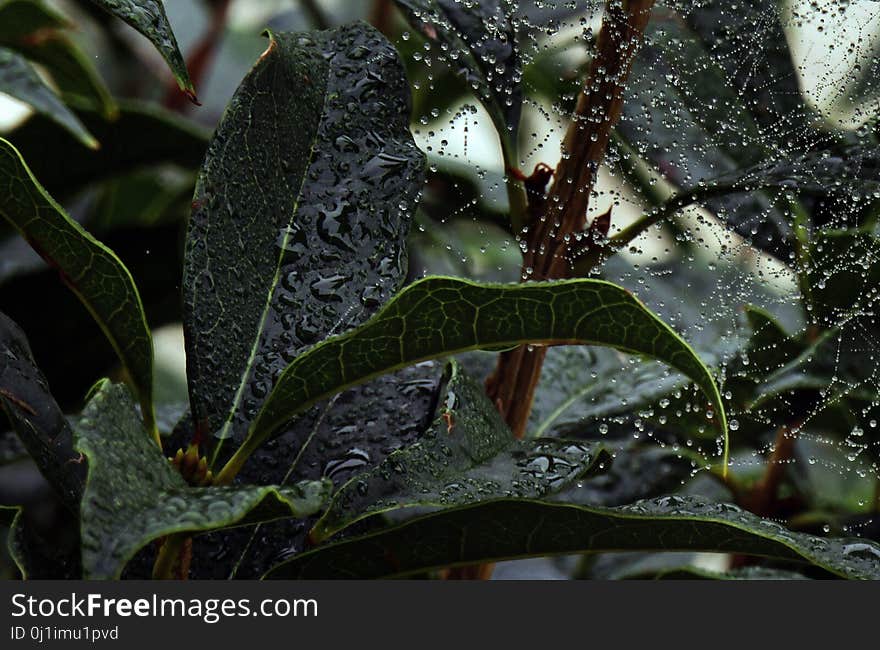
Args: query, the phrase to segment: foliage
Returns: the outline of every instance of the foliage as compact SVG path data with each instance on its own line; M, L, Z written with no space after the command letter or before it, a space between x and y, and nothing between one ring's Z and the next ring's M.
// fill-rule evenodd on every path
M103 39L89 44L65 11L36 0L0 0L0 92L31 106L29 118L0 132L0 524L21 577L366 578L408 576L488 575L494 561L577 555L574 577L880 578L880 546L871 530L880 505L876 302L880 299L877 222L880 206L873 66L856 66L843 102L859 125L829 118L805 92L786 35L808 18L768 0L748 0L734 13L721 1L614 0L539 6L508 0L397 0L372 25L319 9L273 17L250 72L217 92L205 79L213 55L220 79L231 54L210 29L200 43L178 42L171 25L187 19L158 0L84 1L74 15ZM53 490L54 521L34 517L35 504L4 488L4 468L32 467ZM554 120L566 134L560 167L521 171L528 162L554 163L536 133ZM183 333L187 376L174 379L159 345L170 325ZM680 560L663 564L668 550L720 554L722 570ZM577 227L554 217L558 198L584 205ZM224 43L241 38L251 49L257 36L230 24ZM177 101L205 83L205 108ZM115 24L118 18L151 41L155 53ZM479 159L497 141L498 159L489 170ZM154 54L168 69L142 76ZM206 11L225 17L223 3L204 2ZM561 178L579 178L576 188L558 188ZM458 154L448 133L465 135ZM106 65L92 65L94 47Z

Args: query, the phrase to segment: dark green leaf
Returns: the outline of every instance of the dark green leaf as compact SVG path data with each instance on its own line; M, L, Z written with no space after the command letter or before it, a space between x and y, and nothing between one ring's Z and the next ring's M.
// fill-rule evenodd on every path
M817 322L827 327L833 327L853 318L858 319L871 328L876 321L874 316L880 297L880 262L877 258L880 242L873 234L861 231L850 230L846 231L828 231L815 234L811 246L809 276L812 296Z
M147 325L140 297L129 272L115 254L70 218L37 181L16 149L6 141L0 138L0 180L4 188L0 198L0 213L31 245L49 264L58 270L64 282L84 304L102 329L126 368L137 391L148 429L153 430L152 377L153 351L150 331Z
M257 486L215 487L198 488L189 486L145 434L138 412L125 387L106 382L96 393L74 427L77 449L87 457L89 469L81 510L81 529L84 577L88 579L117 578L126 562L141 548L154 539L177 532L194 533L289 517L305 517L317 511L329 495L330 483L325 481L304 482L288 487Z
M402 283L405 267L405 238L423 180L423 158L409 132L408 86L393 47L373 28L358 24L325 33L271 35L270 46L240 86L214 138L198 182L188 236L184 284L184 316L192 409L200 430L224 438L234 435L240 440L278 374L306 346L363 321Z
M65 508L61 508L56 512L48 514L44 511L39 515L31 513L26 509L21 510L14 519L9 530L7 545L8 550L23 579L51 579L60 580L81 579L82 575L79 546L78 523L74 514Z
M413 366L353 388L313 407L299 416L278 435L257 450L237 478L236 483L266 485L289 485L305 480L330 479L338 486L345 484L349 479L378 465L391 453L416 442L433 422L442 366L435 361ZM287 519L252 527L221 531L198 537L193 542L192 578L212 579L257 579L282 558L301 552L307 545L308 534L318 517L303 520ZM183 434L174 449L190 439L189 432ZM374 521L358 524L357 530L364 530ZM140 575L150 575L148 565Z
M752 331L746 350L747 357L749 362L745 369L750 376L765 376L779 369L794 359L804 351L804 345L786 332L776 319L767 311L754 305L750 305L745 308L746 316Z
M0 402L21 441L41 471L67 507L75 511L78 507L86 468L80 464L80 458L73 448L72 434L66 419L51 394L44 377L34 362L26 337L17 325L0 311Z
M120 103L119 115L113 120L106 120L94 109L73 101L78 116L101 143L101 149L94 151L87 149L43 117L36 115L6 136L16 146L30 166L33 173L52 196L62 199L89 184L120 176L142 167L163 163L173 163L188 169L195 169L204 157L209 135L202 127L155 106L130 101Z
M512 433L486 395L483 386L468 377L453 363L450 368L451 376L441 396L440 416L426 433L415 443L391 454L374 469L354 477L337 492L327 509L312 531L312 539L320 541L364 518L384 512L411 507L449 508L488 499L506 497L539 498L560 490L583 476L601 460L608 463L611 458L596 445L552 438L524 441L514 439Z
M29 63L19 54L5 47L0 47L0 93L8 95L25 103L62 126L75 136L81 143L90 148L97 149L99 145L97 140L89 133L80 121L55 94L53 90L43 81Z
M454 0L395 0L416 28L430 41L439 44L437 55L449 59L452 65L459 69L492 116L500 136L508 142L515 142L521 116L523 96L520 84L521 66L513 17L514 5L508 0L483 0L479 2L465 3Z
M605 281L579 280L521 285L482 285L459 279L438 277L421 280L403 290L366 324L346 334L322 342L300 356L287 367L253 423L248 438L227 469L234 475L248 455L291 417L317 401L370 378L419 361L473 349L482 349L523 344L579 344L602 345L660 360L685 374L701 387L712 404L718 429L726 439L726 421L720 395L711 374L690 347L671 329L626 290Z
M695 498L667 496L617 508L586 507L559 503L509 499L493 501L420 517L388 529L318 548L280 565L268 574L268 578L380 578L416 574L440 568L509 559L565 554L631 550L690 550L733 553L809 563L841 578L880 579L880 545L860 539L826 539L788 531L778 523L755 516L733 505L708 503Z
M118 17L150 40L165 60L172 72L180 88L195 100L195 90L189 77L186 66L164 8L163 3L159 0L91 0L109 13Z
M0 527L11 528L13 521L21 509L16 506L10 506L0 505Z

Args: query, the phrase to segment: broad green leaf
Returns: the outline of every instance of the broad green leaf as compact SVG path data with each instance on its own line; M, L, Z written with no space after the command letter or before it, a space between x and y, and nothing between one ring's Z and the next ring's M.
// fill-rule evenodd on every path
M670 444L662 448L653 443L636 443L603 440L602 444L614 458L609 467L594 476L587 477L565 490L553 500L588 506L619 506L629 504L641 499L651 498L667 494L680 488L682 484L694 476L697 470L707 470L709 461L698 453L687 447L674 450Z
M73 447L72 434L67 421L51 394L48 386L33 357L25 335L16 324L0 311L0 406L7 415L24 447L67 507L76 511L82 491L85 469Z
M5 47L0 47L0 92L28 104L36 111L55 121L73 134L84 145L92 149L99 148L98 141L89 133L80 121L41 78L29 63L19 54Z
M480 2L465 3L454 0L396 0L397 4L404 12L412 23L429 41L439 44L438 55L447 59L453 67L458 69L492 116L499 134L505 141L515 143L522 110L523 95L520 83L521 75L521 63L513 17L514 5L508 0L484 0Z
M874 316L880 295L880 262L877 258L880 247L880 241L872 233L856 230L817 232L811 244L809 277L814 306L819 323L827 327L833 327L851 319L857 319L872 329L876 321Z
M524 441L516 440L498 412L486 396L483 386L467 376L453 363L448 371L451 375L441 396L440 416L418 441L391 454L375 468L354 477L339 490L311 533L312 540L320 541L364 518L385 512L412 507L450 508L478 501L504 497L539 498L560 490L582 477L601 461L610 463L610 457L598 445L552 438Z
M201 126L155 106L132 101L120 102L118 117L107 120L96 110L81 102L71 101L79 118L101 143L101 149L94 151L87 149L42 116L36 115L5 137L17 148L28 163L33 173L52 196L63 199L90 184L122 176L139 168L162 163L172 163L187 169L195 169L201 163L206 151L209 135ZM45 142L52 142L53 147L47 147Z
M403 281L406 266L405 239L423 180L423 156L416 147L409 129L409 89L394 48L373 27L358 24L313 34L270 34L270 45L238 89L214 137L199 178L188 232L184 278L184 319L192 409L200 432L240 441L278 374L303 348L365 320ZM226 448L221 441L215 446L214 459Z
M713 407L718 431L726 438L726 421L720 395L711 374L690 347L673 331L627 290L601 280L578 280L522 285L482 285L454 278L432 277L417 282L404 289L367 323L343 335L326 340L298 357L284 371L251 427L248 438L224 471L224 481L235 475L249 454L297 413L324 398L373 377L420 361L474 349L491 349L522 344L579 344L602 345L660 360L685 374L702 388Z
M62 30L73 26L62 15L44 3L33 0L8 0L0 3L0 45L17 51L31 61L46 66L63 96L83 98L94 103L106 117L112 117L117 109L114 101L91 60Z
M91 0L97 5L109 13L119 18L150 40L165 60L181 89L195 101L195 90L189 77L187 69L161 0Z
M20 511L20 507L16 506L12 506L0 505L0 527L11 528L13 521Z
M84 577L88 579L111 579L119 576L125 564L141 548L153 540L174 533L195 533L288 517L306 517L321 508L329 493L330 483L323 481L311 481L281 488L270 486L190 487L145 434L138 412L125 387L105 382L97 391L74 426L75 446L87 457L89 469L81 510L82 553Z
M391 453L416 442L430 426L434 418L442 363L426 362L353 388L315 406L294 419L280 434L256 451L237 478L237 483L263 485L290 485L305 480L330 479L339 487L355 476L377 466ZM281 558L300 552L308 546L308 533L317 520L316 516L304 520L286 519L251 527L231 529L200 536L193 540L192 579L258 579ZM176 434L167 450L186 445L192 434L192 421ZM141 575L149 577L150 566L145 566Z
M126 369L137 391L148 430L154 430L154 416L152 400L152 374L153 354L151 336L145 317L140 297L129 272L115 254L70 218L37 181L16 149L6 141L0 138L0 180L5 191L0 196L0 213L60 275L62 280L80 299L104 332Z
M529 557L611 551L643 551L686 550L734 553L811 564L841 578L880 579L880 545L863 539L822 538L789 531L774 521L760 518L731 504L711 503L692 497L665 496L618 508L589 507L530 500L502 499L423 516L387 529L317 548L279 565L266 576L270 578L382 578L409 575L446 567Z
M750 376L765 376L778 370L801 354L805 348L804 344L788 334L779 322L769 312L755 305L747 305L744 310L752 332L746 350L749 365L742 369Z

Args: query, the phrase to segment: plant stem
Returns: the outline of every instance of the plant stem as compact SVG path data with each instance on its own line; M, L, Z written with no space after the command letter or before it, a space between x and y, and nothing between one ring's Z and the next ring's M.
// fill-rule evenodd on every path
M543 280L570 277L573 271L569 258L569 242L586 228L587 211L599 166L604 157L614 124L618 121L623 107L626 81L655 0L607 0L596 51L585 86L578 100L576 111L563 142L563 154L541 216L526 225L526 251L523 257L523 280ZM501 354L495 372L487 381L487 392L518 439L523 437L547 349L523 346Z
M798 427L781 426L778 431L773 449L769 457L765 475L742 500L741 505L755 514L765 517L771 517L775 515L778 492L785 474L786 466L794 454L795 437L792 431L796 431Z
M153 579L162 580L181 579L185 578L189 571L189 558L185 557L187 553L191 553L190 538L186 533L175 533L167 537L161 547L153 568Z

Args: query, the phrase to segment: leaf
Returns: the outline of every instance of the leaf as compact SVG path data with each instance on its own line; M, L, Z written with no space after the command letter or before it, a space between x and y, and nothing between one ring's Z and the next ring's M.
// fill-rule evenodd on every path
M153 354L151 336L145 317L140 297L129 272L113 252L95 239L76 222L72 220L40 185L14 147L0 137L0 176L4 189L0 197L0 213L60 275L63 282L76 294L98 323L121 360L137 390L145 420L150 430L154 429L154 416L152 400L152 374Z
M101 149L97 151L88 150L40 115L33 117L5 137L19 150L34 174L52 196L63 199L89 184L120 176L142 167L163 163L172 163L188 169L196 169L204 157L209 135L202 127L156 106L130 101L120 101L118 117L108 121L97 111L80 102L73 101L78 116L101 143ZM53 142L52 148L46 147L46 142Z
M523 97L521 86L521 63L513 17L514 5L508 0L483 0L479 2L465 3L454 0L396 0L397 5L402 9L412 23L428 40L439 44L437 55L446 58L464 76L492 117L501 138L506 141L515 143L521 116Z
M22 56L7 48L0 46L0 93L6 94L27 104L40 113L51 119L72 133L85 146L95 150L99 147L98 141L89 133L79 120L63 103Z
M839 577L876 580L880 575L880 545L860 539L821 538L789 531L778 523L755 516L733 505L711 503L695 498L667 496L617 508L588 507L530 500L502 499L423 516L387 529L317 548L277 566L265 577L274 579L381 578L411 575L441 568L510 559L577 553L595 553L607 551L686 550L736 553L811 564Z
M360 520L381 513L415 506L445 508L501 497L538 498L561 489L582 477L601 461L610 462L610 456L596 445L558 439L516 440L486 395L482 386L468 377L452 362L446 389L441 394L440 416L418 441L391 454L375 468L354 477L337 491L327 509L311 532L312 541L321 541Z
M159 0L91 0L97 5L109 13L119 18L147 38L156 48L165 60L174 76L180 88L195 102L195 89L189 77L186 66L164 8L163 3Z
M154 539L179 532L193 533L288 517L305 517L317 511L329 495L330 483L325 481L311 481L284 488L270 486L190 487L144 433L139 415L125 387L105 382L97 391L74 426L76 448L88 458L89 469L81 511L81 530L84 579L110 579L118 577L127 561L141 548Z
M880 262L877 258L880 242L873 234L857 230L839 230L816 233L812 240L810 250L810 266L808 273L816 320L823 326L831 328L854 318L872 330L875 326L880 288Z
M16 506L10 506L0 505L0 527L11 528L13 521L20 511L20 507Z
M67 421L51 394L45 379L34 361L25 335L16 324L0 311L0 403L24 446L41 472L56 491L65 505L72 510L77 510L82 489L85 472L78 455L73 448L72 434Z
M117 108L111 95L88 56L69 38L61 30L72 26L66 18L50 7L36 0L8 0L0 3L0 44L18 52L33 62L45 65L63 96L82 98L95 104L106 118L114 116Z
M436 361L407 368L348 390L313 407L296 418L284 430L256 452L236 479L236 484L288 485L305 480L330 479L337 486L345 484L349 479L378 465L391 453L417 441L433 422L442 365ZM257 579L282 558L298 553L308 546L308 534L318 517L301 520L287 519L252 527L221 531L194 539L191 577L199 579ZM356 525L352 530L363 531L369 529L373 522L368 521ZM181 440L189 440L191 434L184 434ZM149 565L141 574L149 576Z
M187 242L184 282L184 318L192 410L200 431L240 440L278 374L304 347L365 320L402 282L405 272L405 239L423 180L424 159L409 131L408 85L393 48L374 28L361 24L310 34L270 34L270 46L240 86L212 142L198 182ZM224 446L216 444L215 459Z
M752 331L746 350L749 365L744 369L749 376L765 376L777 370L793 360L804 351L804 345L786 332L772 314L761 308L753 305L744 307L747 319Z
M491 349L521 344L579 344L602 345L664 361L690 378L705 392L715 410L715 422L726 441L726 421L720 395L710 372L682 339L626 290L601 280L578 280L522 285L482 285L459 279L438 277L420 280L400 292L377 315L356 329L318 344L292 362L283 373L250 428L249 437L224 470L223 480L233 476L250 453L293 416L317 401L370 378L419 361L474 349Z
M236 484L289 485L305 480L330 479L339 487L354 476L378 465L391 453L416 441L432 423L435 413L438 385L443 369L439 362L426 362L353 388L313 407L294 419L282 432L257 451L236 479ZM303 551L308 543L308 532L317 520L317 515L306 519L289 519L206 534L193 540L193 554L190 577L194 579L257 579L282 558ZM190 417L174 434L165 449L172 450L186 446L192 437L193 425ZM138 557L137 566L133 561L127 570L130 577L150 577L152 560ZM356 525L355 531L365 530L372 522Z
M73 513L63 508L56 512L32 514L26 509L20 510L12 522L8 532L7 547L10 555L24 580L38 580L47 579L62 580L81 579L82 575L79 548L78 523Z

